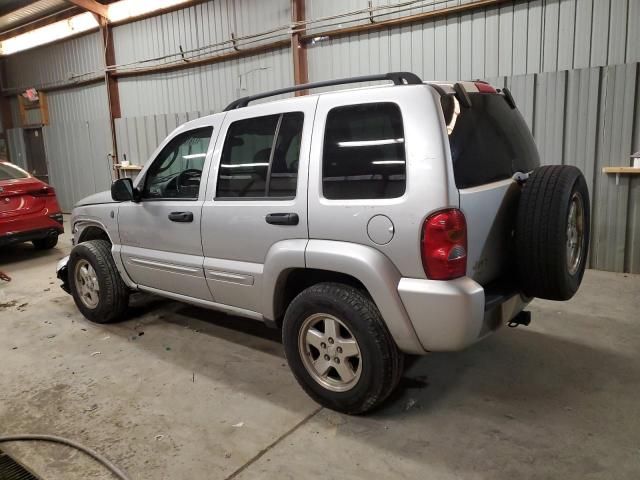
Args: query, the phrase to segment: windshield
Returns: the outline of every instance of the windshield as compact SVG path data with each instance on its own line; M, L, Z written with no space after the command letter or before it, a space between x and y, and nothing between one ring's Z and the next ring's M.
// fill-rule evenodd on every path
M29 174L20 168L10 164L4 163L0 163L0 181L27 178L29 177Z
M510 178L517 172L528 172L540 165L539 155L532 135L526 123L517 108L511 108L502 94L469 93L472 108L461 108L457 100L453 95L443 95L441 100L449 137L455 180L458 188L468 188Z

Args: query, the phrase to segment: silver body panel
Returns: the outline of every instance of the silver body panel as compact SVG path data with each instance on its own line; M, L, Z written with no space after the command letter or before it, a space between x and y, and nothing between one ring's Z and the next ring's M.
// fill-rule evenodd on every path
M215 127L204 166L198 199L190 201L171 200L113 203L105 192L83 200L73 211L72 222L76 242L87 225L103 228L113 243L112 252L122 278L128 287L258 320L274 320L281 312L277 293L291 270L311 268L351 275L363 283L376 304L400 350L413 354L462 349L491 332L490 322L506 322L522 310L527 303L516 294L486 313L484 285L497 277L508 261L504 244L517 193L514 182L510 180L459 191L455 185L446 128L437 92L427 85L370 87L293 98L251 106L206 117L179 126L156 150L134 183L137 188L162 147L180 132L207 125ZM407 171L406 193L400 198L374 200L328 200L322 196L322 155L326 116L332 107L373 102L394 102L400 109L404 124ZM230 124L237 120L286 112L304 112L296 197L291 199L216 199L216 184L225 136ZM421 261L420 234L423 222L430 213L446 207L462 208L468 223L468 276L450 281L427 280ZM267 225L265 215L278 212L297 213L298 225ZM174 223L167 218L172 211L192 211L195 220L189 223Z
M263 274L267 257L272 247L279 242L287 240L304 240L308 239L307 192L308 160L314 116L318 97L312 96L265 104L260 104L228 112L225 116L214 152L214 163L206 188L206 198L203 204L201 230L206 280L216 302L232 305L251 310L262 311ZM216 185L223 146L230 124L240 120L288 112L302 112L304 116L296 196L292 199L216 199ZM273 225L266 223L265 216L271 213L296 213L300 219L298 225ZM230 282L230 274L246 280L241 283ZM223 272L228 275L223 279L216 272Z
M460 189L460 208L464 213L467 223L468 240L467 257L467 275L481 284L485 285L499 277L511 261L507 242L510 237L516 215L520 189L514 180L509 179L472 188Z

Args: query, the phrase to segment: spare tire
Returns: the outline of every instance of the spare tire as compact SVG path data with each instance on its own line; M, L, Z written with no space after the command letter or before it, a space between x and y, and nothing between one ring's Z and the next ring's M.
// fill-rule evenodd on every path
M590 207L587 185L584 177L578 168L571 166L554 165L539 167L530 174L522 190L517 213L515 240L517 255L517 268L519 284L524 294L528 296L552 300L568 300L575 294L582 280L586 265L590 230Z

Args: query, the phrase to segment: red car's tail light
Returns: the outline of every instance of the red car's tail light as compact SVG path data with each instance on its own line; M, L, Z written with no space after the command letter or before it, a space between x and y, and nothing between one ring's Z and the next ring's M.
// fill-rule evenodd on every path
M466 272L467 256L467 239L466 220L463 213L458 209L453 208L435 212L425 220L422 231L421 248L423 268L428 278L436 280L448 280L464 276Z
M46 186L30 192L29 192L32 196L37 197L48 197L55 196L55 192L54 188L49 186Z

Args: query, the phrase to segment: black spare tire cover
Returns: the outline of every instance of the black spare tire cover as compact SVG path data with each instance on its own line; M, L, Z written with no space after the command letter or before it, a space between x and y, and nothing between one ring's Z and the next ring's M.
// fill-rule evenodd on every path
M518 279L521 290L527 296L553 300L568 300L575 294L582 280L587 259L590 229L590 205L586 181L580 170L573 166L553 165L536 168L530 175L523 187L519 202L515 234Z

